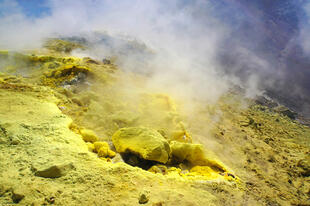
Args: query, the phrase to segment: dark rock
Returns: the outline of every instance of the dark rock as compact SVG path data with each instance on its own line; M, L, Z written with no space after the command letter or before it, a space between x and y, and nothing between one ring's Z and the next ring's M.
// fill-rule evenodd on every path
M292 111L289 109L283 106L280 106L276 108L275 107L274 111L288 117L293 120L295 120L298 114L296 112Z
M11 197L14 203L19 203L25 196L21 190L20 192L17 188L17 190L14 190Z
M139 198L139 204L146 204L149 200L149 192L148 191L144 191L140 193Z
M295 118L296 120L297 113L291 111L287 109L287 110L281 112L282 114L289 117L289 118L294 120Z
M51 197L49 198L45 198L45 201L49 203L50 204L54 204L55 202L55 197Z
M75 77L71 79L64 82L63 85L63 86L70 85L74 85L85 82L85 81L87 77L88 76L84 73L78 73Z
M278 106L279 105L275 102L269 99L264 96L257 96L255 99L255 103L260 105L265 106L269 108L273 108Z
M306 158L308 159L303 159L298 162L297 165L300 169L301 169L300 174L305 177L309 177L310 175L310 158Z
M11 144L13 145L17 145L21 143L20 139L17 137L12 137Z
M102 61L104 64L111 64L111 61L107 59L104 58Z

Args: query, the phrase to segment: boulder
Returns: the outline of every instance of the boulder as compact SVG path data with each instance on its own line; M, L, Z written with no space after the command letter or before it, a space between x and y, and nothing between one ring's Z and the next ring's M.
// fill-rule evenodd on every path
M139 156L141 158L147 160L160 162L165 163L168 161L170 152L170 147L167 140L163 137L160 133L153 129L141 127L129 127L127 128L123 128L119 130L112 136L112 140L117 152L123 154L132 153Z
M204 149L203 145L199 144L186 143L182 142L175 141L171 141L170 144L171 149L172 161L178 162L181 163L185 161L185 160L189 162L193 165L208 166L212 168L214 170L221 172L227 171L227 170L223 164L218 160L217 159L214 154L213 154L209 151L204 150Z
M171 141L170 143L172 159L178 162L183 162L186 160L195 165L203 165L205 160L204 153L203 145L199 144L183 143L184 142L175 141Z

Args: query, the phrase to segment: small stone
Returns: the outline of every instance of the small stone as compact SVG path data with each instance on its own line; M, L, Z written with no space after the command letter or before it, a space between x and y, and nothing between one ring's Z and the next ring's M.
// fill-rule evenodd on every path
M50 204L54 204L55 202L55 197L51 197L49 198L45 198L45 202L46 201Z
M14 203L18 203L26 196L21 192L23 191L15 190L14 190L11 197Z
M149 192L148 191L144 191L140 193L139 198L139 204L146 204L149 200Z
M17 145L20 144L21 141L16 137L13 137L11 141L12 146L13 145Z
M54 165L44 168L33 168L35 176L37 176L47 178L58 178L65 175L68 171L75 168L73 164L71 163L67 164L59 165Z

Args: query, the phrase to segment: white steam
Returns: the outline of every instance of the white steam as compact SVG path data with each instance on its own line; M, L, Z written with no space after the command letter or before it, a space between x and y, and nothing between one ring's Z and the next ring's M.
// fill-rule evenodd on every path
M48 0L47 4L51 10L49 15L44 15L39 18L30 18L24 15L18 4L11 0L2 1L1 6L5 11L0 20L0 48L16 50L38 48L44 38L58 36L77 36L84 35L91 38L93 31L107 32L113 36L131 37L133 41L144 42L151 55L147 56L136 54L129 50L119 41L113 43L114 50L109 50L106 46L98 44L92 50L85 53L75 53L79 55L87 55L99 58L113 55L116 46L121 53L120 67L125 70L136 71L151 74L153 79L148 85L151 87L160 85L162 89L168 90L180 95L204 98L211 101L216 99L229 88L230 84L228 80L232 80L231 76L223 75L219 76L220 67L215 60L219 44L230 35L230 29L228 25L224 24L216 18L209 1L198 0L187 3L174 0L169 1L155 0L122 0L118 1L110 0L103 1L85 0ZM249 96L254 96L257 92L257 81L254 72L249 83ZM254 54L246 54L250 57L246 60L265 67L265 63L257 59ZM137 60L147 59L143 64ZM202 7L205 12L199 13ZM198 18L199 14L203 16Z

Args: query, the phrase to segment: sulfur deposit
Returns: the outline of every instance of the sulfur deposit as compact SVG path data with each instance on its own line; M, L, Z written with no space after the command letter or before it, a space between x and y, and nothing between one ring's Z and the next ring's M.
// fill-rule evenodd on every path
M277 112L243 97L238 93L226 93L214 105L199 99L179 99L176 95L155 91L146 87L148 76L123 72L110 61L101 62L95 59L70 56L70 52L75 49L86 49L83 45L63 40L49 39L44 49L19 53L8 51L0 51L1 70L0 77L0 205L140 205L268 205L308 205L310 192L309 165L310 147L309 143L310 129L281 112Z
M132 127L130 128L123 128L119 130L112 136L112 140L117 152L122 153L133 153L138 155L142 158L146 160L151 160L163 163L167 163L170 153L170 147L167 140L159 133L156 131L151 129L140 127Z

